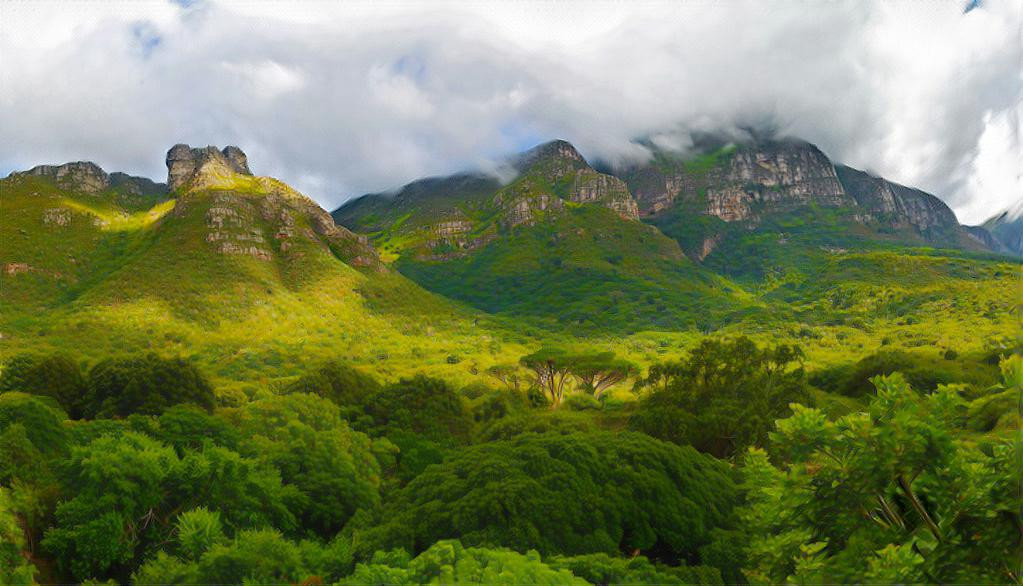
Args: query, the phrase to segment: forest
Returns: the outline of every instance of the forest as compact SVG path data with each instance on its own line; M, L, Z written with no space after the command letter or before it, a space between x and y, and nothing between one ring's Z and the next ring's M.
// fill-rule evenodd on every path
M265 386L245 399L217 392L214 382L191 360L141 353L91 362L63 353L25 353L9 359L0 376L0 582L7 584L61 583L118 584L408 584L441 583L535 584L1019 583L1020 579L1023 450L1018 433L1023 361L1018 354L990 353L980 366L995 372L992 385L945 380L908 353L878 352L842 369L808 370L798 344L759 344L746 337L710 336L679 357L642 367L609 351L546 346L486 370L487 383L458 384L423 373L384 381L340 358L310 364L300 375Z

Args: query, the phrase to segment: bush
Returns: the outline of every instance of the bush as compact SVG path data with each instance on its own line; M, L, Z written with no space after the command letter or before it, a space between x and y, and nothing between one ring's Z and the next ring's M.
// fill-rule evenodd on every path
M306 393L318 395L331 401L337 405L343 407L363 404L365 398L380 389L380 383L374 378L341 361L335 360L324 364L311 372L307 373L285 388L285 393Z
M374 426L386 434L392 431L411 431L437 441L461 440L467 438L472 426L472 417L459 393L443 380L420 375L410 378L404 378L383 388L366 399L365 410L372 417Z
M45 356L25 353L17 355L4 365L0 379L0 392L9 391L18 391L51 397L59 403L63 410L73 417L78 417L78 405L85 391L85 380L77 363L65 354L56 354Z
M159 414L172 405L191 403L210 412L215 404L215 396L212 388L203 374L191 363L181 358L165 359L151 353L131 358L109 359L97 363L89 372L87 390L81 405L83 416L90 418L119 416L124 417L135 413L144 414Z

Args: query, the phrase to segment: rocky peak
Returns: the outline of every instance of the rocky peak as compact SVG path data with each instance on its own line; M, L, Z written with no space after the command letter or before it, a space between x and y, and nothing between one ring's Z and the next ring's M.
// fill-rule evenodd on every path
M172 191L178 189L203 175L221 175L233 173L252 176L247 163L247 157L241 149L235 146L229 146L219 151L214 145L201 148L193 148L185 144L177 144L168 151L166 159L168 170L168 188Z
M572 167L577 166L588 166L587 162L571 143L560 139L547 142L534 147L521 154L515 164L516 168L523 172L538 164L551 163Z
M72 162L60 165L39 165L24 173L30 175L50 177L63 189L71 190L95 194L109 188L111 182L110 177L104 170L94 163L81 161L83 162Z

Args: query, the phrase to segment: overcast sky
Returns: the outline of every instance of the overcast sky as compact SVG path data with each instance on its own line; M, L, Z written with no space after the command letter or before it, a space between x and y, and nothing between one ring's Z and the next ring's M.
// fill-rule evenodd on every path
M502 156L548 139L563 138L575 143L586 157L620 161L643 156L632 139L661 134L684 149L689 132L766 124L817 144L834 159L937 194L952 206L964 222L975 223L1023 198L1020 128L1023 117L1023 3L1018 0L870 2L669 2L347 3L91 2L51 3L8 1L0 5L0 173L68 160L92 160L104 167L165 180L164 152L175 143L237 145L247 152L253 172L282 178L331 209L352 195L390 189L422 176L490 166Z

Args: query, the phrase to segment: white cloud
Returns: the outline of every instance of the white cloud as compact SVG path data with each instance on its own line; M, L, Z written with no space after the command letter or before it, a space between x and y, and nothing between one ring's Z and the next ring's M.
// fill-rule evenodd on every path
M958 3L832 2L562 2L466 3L345 2L340 3L198 2L0 3L0 171L65 160L92 159L107 168L163 177L163 152L175 142L242 146L255 172L275 175L306 190L328 208L357 193L389 189L423 175L448 173L467 167L493 168L495 158L549 138L571 139L587 156L618 159L638 156L633 137L653 135L684 148L690 130L713 130L766 122L816 143L836 159L933 192L952 204L964 220L975 222L1020 198L1019 132L1023 9L1017 1L987 2L965 15Z

